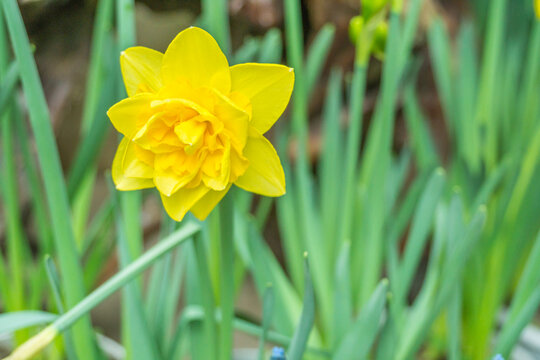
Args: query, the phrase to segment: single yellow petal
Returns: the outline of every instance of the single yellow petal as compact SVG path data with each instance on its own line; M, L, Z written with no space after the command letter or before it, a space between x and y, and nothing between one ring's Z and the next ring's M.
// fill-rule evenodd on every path
M166 211L170 217L177 221L181 221L185 215L209 190L206 186L202 185L194 188L182 188L170 196L167 196L160 193L163 204Z
M117 189L120 190L134 190L155 187L152 179L153 175L153 169L149 165L138 158L137 153L142 149L136 149L137 145L127 138L124 137L119 145L112 164L112 177ZM147 161L148 157L144 160Z
M216 91L215 92L216 97L213 112L216 118L222 121L227 134L229 137L233 146L240 152L242 151L245 146L247 140L249 124L249 115L247 112L240 108L228 98Z
M263 136L251 130L243 155L249 160L249 165L245 173L235 181L235 185L247 191L256 193L267 196L280 196L285 194L285 178L282 166L279 158L272 144Z
M540 21L540 0L535 0L534 5L534 7L537 19L539 19Z
M272 64L262 64L249 63L232 66L230 69L231 75L231 91L241 93L250 99L252 108L252 117L250 125L262 134L269 130L283 112L288 104L293 89L294 81L294 73L293 69L282 65Z
M231 172L231 148L230 144L226 144L223 151L218 151L213 154L207 156L202 167L203 174L202 175L202 179L206 186L214 190L219 191L223 190L228 186Z
M133 96L138 93L148 92L155 93L162 87L161 75L160 75L163 57L163 53L144 47L131 47L121 53L120 61L124 82L128 96Z
M190 210L198 219L202 221L206 219L206 218L210 213L226 194L229 190L232 184L229 184L225 189L221 191L217 191L211 190L194 205Z
M191 27L179 33L171 43L164 54L162 70L162 78L165 84L183 83L186 82L194 88L205 86L215 88L226 94L230 91L230 75L228 62L225 56L212 36L204 30L195 27Z
M143 93L123 100L117 103L110 108L107 113L114 127L125 136L131 139L146 123L151 117L154 110L152 110L150 105L155 96L147 93Z

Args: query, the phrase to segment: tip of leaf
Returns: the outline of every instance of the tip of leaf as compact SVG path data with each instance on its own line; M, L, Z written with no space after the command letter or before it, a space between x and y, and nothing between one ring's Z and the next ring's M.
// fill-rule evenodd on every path
M438 167L435 171L436 174L440 176L444 176L446 175L446 171L441 167Z

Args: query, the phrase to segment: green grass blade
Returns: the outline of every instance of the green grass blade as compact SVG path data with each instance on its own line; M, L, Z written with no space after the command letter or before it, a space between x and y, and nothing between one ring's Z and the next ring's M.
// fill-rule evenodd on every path
M19 107L14 107L13 113L17 136L17 140L20 144L19 148L22 154L23 162L30 195L32 204L32 208L36 223L36 227L40 242L39 250L41 255L53 253L54 247L50 217L47 212L47 205L40 177L38 173L38 167L33 156L29 139L29 134L24 120Z
M407 321L408 327L406 332L400 337L398 345L396 349L396 360L402 360L409 359L421 345L425 338L433 322L447 303L450 296L458 281L466 263L470 256L476 244L486 219L486 211L485 207L481 207L476 212L468 225L463 237L457 241L452 251L447 257L443 265L440 277L438 281L439 286L433 291L434 297L422 297L418 299L427 299L427 301L415 301L414 307Z
M507 1L503 0L495 0L490 2L487 28L479 84L479 95L475 114L479 125L485 126L485 137L483 147L484 150L483 157L489 171L495 166L498 153L497 135L499 130L498 117L495 116L497 107L495 100L499 67L501 62L506 22L504 20L507 5Z
M437 204L442 193L445 183L445 175L443 170L439 168L434 173L430 179L419 202L411 227L407 245L405 249L402 261L400 265L400 278L398 290L395 294L397 301L403 301L406 296L414 275L428 235L429 231L432 226L432 222Z
M205 27L215 38L225 55L229 58L231 54L231 43L229 25L228 1L224 0L202 0L201 4L202 10L202 17Z
M268 197L261 197L255 211L255 218L259 228L262 232L264 230L266 223L270 215L274 202L274 198Z
M12 62L7 69L3 75L2 73L0 92L0 113L4 113L6 111L6 107L12 95L16 85L19 79L19 75L18 68L16 62Z
M440 96L445 116L446 123L449 130L453 137L458 139L463 133L460 128L458 123L455 118L455 102L453 96L454 92L452 78L452 68L450 52L450 41L442 20L436 19L430 26L428 32L429 48L432 62L439 96Z
M520 310L524 307L526 302L531 296L537 286L540 282L540 232L539 232L534 243L533 247L530 252L527 262L519 280L519 282L514 294L513 299L508 314L508 322L514 321L517 317Z
M355 63L353 77L351 87L351 95L349 105L349 127L347 130L344 171L344 179L341 205L343 210L338 230L338 240L341 241L350 237L351 226L353 215L353 200L355 197L355 180L357 174L359 151L361 144L361 135L363 123L363 109L367 70L366 66L361 64Z
M462 359L461 351L462 341L462 312L462 292L458 284L449 302L447 318L448 334L448 360L458 360Z
M283 45L280 30L276 28L271 28L273 29L268 30L262 40L260 46L258 61L260 63L278 63L281 61L283 49Z
M30 251L23 229L19 201L18 176L15 161L14 133L12 112L8 110L1 115L2 145L2 197L4 209L6 231L7 259L10 266L11 279L9 289L11 299L8 303L11 311L20 311L26 308L25 303L27 298L25 292L24 280L26 276L25 263Z
M176 317L177 309L180 299L181 291L185 274L186 258L187 253L184 251L177 250L173 261L171 278L169 287L164 295L165 296L162 301L163 305L162 317L164 320L165 324L168 324L170 330L174 325L174 320ZM163 326L164 335L166 335L167 327Z
M108 34L112 29L114 4L112 0L98 0L97 5L96 14L93 29L91 50L88 71L82 120L82 132L87 134L92 124L98 116L105 116L103 115L97 115L99 107L98 105L101 92L107 88L104 82L106 78L104 71L107 56L106 45Z
M142 304L141 289L139 282L133 282L126 285L123 290L122 303L122 336L128 359L140 356L146 359L158 359L158 352L155 340L152 336L144 308ZM120 200L131 199L126 197L120 197L120 195L125 195L115 192L115 220L117 239L117 243L120 265L123 270L131 263L134 256L132 249L130 249L130 244L134 243L133 239L128 239L134 232L127 229L134 227L139 228L137 221L130 217L130 213L125 211L129 203L124 202L120 204ZM142 241L139 233L135 231L136 240ZM111 191L114 191L112 184L110 184Z
M220 216L220 238L221 242L220 251L220 289L219 293L220 297L221 321L220 325L219 352L219 359L224 360L228 360L232 357L233 337L234 302L235 296L234 273L235 254L234 233L234 201L233 194L230 194L221 201L219 214Z
M64 314L64 305L61 297L60 290L60 282L57 270L55 265L53 261L50 256L46 256L44 260L44 265L49 283L53 296L56 306L60 315ZM66 331L64 335L64 343L66 350L68 360L76 360L77 358L75 350L73 343L72 336L70 331Z
M335 27L331 24L325 24L319 31L313 41L307 53L305 68L306 84L308 90L308 97L311 97L311 95L315 89L328 56L335 34Z
M306 249L303 239L300 234L300 230L299 226L300 218L296 201L297 195L295 184L292 177L292 173L289 164L285 162L283 165L286 179L288 179L287 188L287 193L276 200L277 214L280 234L283 240L283 244L285 256L286 268L292 281L296 290L301 293L304 287L302 255Z
M313 286L311 282L311 277L306 255L305 266L305 285L303 305L302 313L296 330L293 336L287 352L289 360L300 360L302 359L307 346L308 339L314 324L315 316L315 296Z
M35 137L44 182L48 201L49 211L53 225L53 231L60 268L64 281L64 292L67 306L73 306L84 297L84 292L82 270L78 260L76 244L71 223L71 218L66 190L60 162L45 98L22 18L15 0L2 1L4 13L8 27L13 48L18 64L24 91L29 105L30 120ZM96 351L95 340L88 317L84 317L73 329L73 336L79 357L96 358Z
M419 104L413 86L408 86L405 91L405 118L408 132L411 138L412 146L418 165L421 169L429 169L441 163L435 146L433 142L433 138Z
M82 301L68 311L53 324L58 331L63 331L69 327L82 316L87 313L113 293L131 281L139 275L162 256L189 239L200 230L200 226L192 222L186 222L183 226L154 246L134 261L109 279L90 294Z
M6 313L0 314L0 334L11 333L18 330L23 329L34 326L43 325L50 323L57 319L58 315L46 312L40 311L28 310L26 311L22 311Z
M456 102L457 110L456 121L460 122L461 133L457 134L458 138L457 140L461 156L465 161L471 170L476 174L480 169L480 153L478 125L474 115L477 95L478 69L478 60L476 56L477 49L474 28L472 23L465 23L460 29L458 36L458 44L460 65L458 70L457 79L456 91L460 96L456 95Z
M343 163L340 157L336 157L335 154L343 152L341 125L342 101L342 75L341 71L337 69L332 69L328 83L327 94L323 111L323 140L322 151L318 165L320 184L320 197L321 219L323 223L324 238L327 245L328 256L332 258L332 254L339 248L339 242L336 242L335 235L337 231L337 225L340 218L340 212L339 212L343 178L339 175L343 173Z
M249 62L253 62L260 48L260 40L253 38L249 37L244 40L244 42L241 47L235 52L233 60L233 64L240 64Z
M344 360L356 358L361 359L367 359L371 348L377 335L386 302L388 285L388 280L383 279L379 284L367 303L352 326L351 329L343 339L333 356L333 360Z
M332 342L332 346L334 350L347 333L350 328L353 314L352 298L350 278L350 241L345 241L342 246L336 262L334 299L334 313L333 317L334 321L333 326L330 333Z
M265 344L268 338L268 334L270 326L272 321L274 306L274 301L275 299L273 286L269 283L263 295L263 312L262 327L261 325L262 332L259 341L258 359L263 360L264 356Z
M249 223L244 234L237 239L241 242L248 242L248 244L240 245L248 248L250 257L246 262L254 278L259 294L263 294L268 283L272 283L275 290L275 303L273 321L274 328L278 331L287 335L291 335L294 330L294 321L299 315L301 311L301 301L296 292L287 278L279 263L261 237L260 233L254 224Z
M204 353L206 357L195 358L195 360L202 359L217 359L218 347L218 340L216 332L215 312L214 295L212 291L212 286L209 273L204 242L203 243L203 238L200 234L193 239L193 244L195 251L198 283L196 284L200 293L198 301L203 307L205 315L203 322L204 343L197 345L201 354Z
M60 286L60 282L58 272L54 263L50 256L46 255L44 259L44 265L49 283L55 303L60 313L64 313L64 305L61 294Z
M537 285L514 319L505 323L497 341L497 344L494 351L495 353L499 353L506 357L508 357L512 349L517 342L522 331L530 322L534 317L538 309L540 302L540 285Z

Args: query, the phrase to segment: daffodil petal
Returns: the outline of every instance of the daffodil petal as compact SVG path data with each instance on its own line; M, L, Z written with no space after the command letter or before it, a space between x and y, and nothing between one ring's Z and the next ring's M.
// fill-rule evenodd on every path
M115 128L121 133L128 138L133 138L137 132L141 129L152 116L152 110L150 106L151 102L156 98L151 94L143 93L123 100L115 104L108 110L107 114Z
M177 191L182 187L189 183L195 176L197 172L192 172L187 174L183 176L179 176L170 172L166 172L158 173L154 176L154 182L159 192L167 196L169 196Z
M235 185L247 191L256 193L267 196L280 196L285 194L285 178L282 166L279 158L272 144L263 136L251 130L243 155L249 160L249 165L245 173L235 181Z
M182 188L180 189L170 196L165 195L160 193L163 204L166 211L170 217L177 221L181 221L185 215L209 190L206 186L202 185L194 188Z
M225 129L227 129L227 133L236 149L241 152L245 146L248 134L249 122L249 114L245 111L234 104L231 100L219 93L215 91L216 98L216 102L214 106L214 115L223 122Z
M162 87L162 81L160 75L163 57L163 53L144 47L131 47L121 53L120 61L124 82L128 96L133 96L138 93L148 92L155 93Z
M262 134L269 130L283 112L288 104L293 89L294 81L294 73L293 69L282 65L272 64L262 64L248 63L233 66L230 68L231 76L231 91L241 93L250 99L252 108L252 118L250 125L256 129Z
M153 169L148 165L140 160L136 155L136 145L129 139L124 137L119 145L112 164L112 177L117 189L120 190L134 190L155 187L152 179L153 173Z
M226 194L229 190L232 184L229 184L225 189L221 191L217 191L211 190L198 201L190 210L198 219L202 221L206 219L206 218L210 213Z
M230 92L230 75L228 62L225 56L212 36L204 30L195 27L191 27L179 33L171 43L165 53L163 58L162 77L163 81L168 84L180 84L186 82L195 88L206 86L218 89L224 93Z

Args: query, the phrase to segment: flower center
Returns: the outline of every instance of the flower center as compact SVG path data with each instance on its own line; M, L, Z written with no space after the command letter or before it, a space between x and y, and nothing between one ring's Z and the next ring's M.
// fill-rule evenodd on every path
M202 181L206 186L218 191L225 189L228 185L245 172L248 164L247 160L242 154L243 147L237 144L245 143L246 139L238 139L236 133L227 129L228 123L233 121L225 118L217 103L206 103L204 107L193 101L179 98L168 98L163 100L156 100L151 103L151 107L153 114L133 138L138 145L154 154L154 180L158 188L166 195L170 195L182 187L192 188L198 186Z

